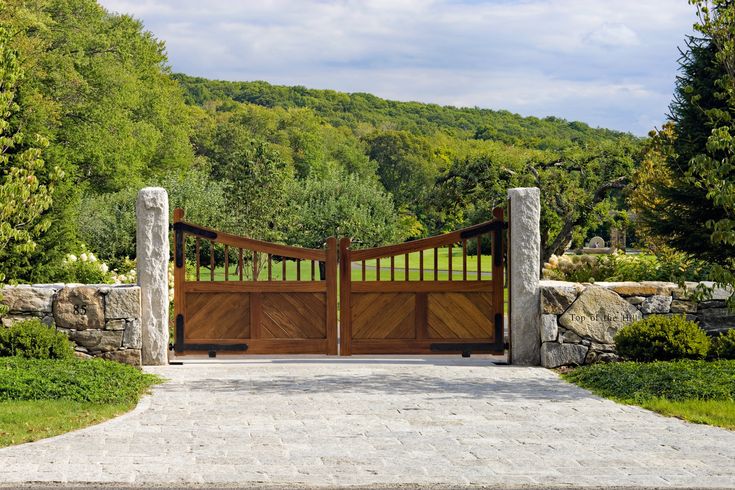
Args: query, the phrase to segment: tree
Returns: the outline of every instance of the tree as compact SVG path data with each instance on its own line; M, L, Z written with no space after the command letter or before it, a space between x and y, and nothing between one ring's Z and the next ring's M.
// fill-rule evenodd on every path
M385 131L372 134L366 138L369 158L377 163L377 174L385 189L392 194L397 208L410 211L420 219L425 202L438 174L437 167L431 146L426 139L416 136L404 131Z
M584 149L573 148L547 159L529 162L527 170L533 177L532 183L541 189L542 203L541 232L542 262L548 261L552 254L562 255L570 243L578 247L582 246L590 230L604 224L608 226L618 226L627 219L623 190L627 187L636 164L638 144L632 141L625 144L602 144Z
M279 153L271 148L269 144L260 140L251 139L239 142L233 147L233 152L225 162L219 163L213 169L214 180L221 180L226 196L229 213L236 217L235 232L253 238L274 241L280 241L292 218L292 212L287 203L287 189L293 177L291 168L281 159Z
M735 253L735 5L732 0L690 0L697 9L699 20L695 27L699 34L688 37L680 61L680 74L677 78L674 99L670 106L673 133L664 141L663 160L669 178L655 182L654 187L658 199L650 201L641 214L641 218L652 232L665 239L675 248L720 264L731 264Z
M47 141L39 135L26 135L18 127L15 118L20 109L17 100L18 86L23 77L17 54L10 46L10 36L6 29L0 27L0 281L4 280L6 269L16 258L27 254L35 249L38 239L51 225L50 220L42 214L51 206L54 184L61 176L59 169L49 169L42 157L42 149L47 146Z
M170 172L177 172L191 165L193 154L189 138L191 128L189 113L180 88L170 77L163 44L143 29L142 23L128 16L107 13L95 0L2 0L0 4L0 24L13 34L11 44L26 75L19 83L16 96L20 109L13 119L26 135L38 134L49 142L43 153L49 168L60 168L66 177L55 182L53 202L43 215L54 224L36 241L36 249L3 264L9 275L18 280L42 282L49 280L47 271L66 254L80 247L77 228L80 197L92 191L98 193L114 192L127 187L138 187L148 180Z
M562 254L571 241L579 246L587 236L588 231L604 223L610 224L625 217L622 190L627 184L634 167L638 143L633 138L624 144L603 144L585 149L571 148L559 153L530 151L523 154L524 163L515 162L505 154L480 154L453 163L449 170L439 178L432 207L440 221L452 223L454 227L465 222L471 224L490 219L493 206L503 206L507 198L507 189L511 187L536 186L540 188L542 201L541 230L542 262L547 261L552 254Z
M395 211L391 196L384 191L378 183L360 179L354 175L346 175L333 171L325 177L313 177L301 182L292 182L290 190L290 204L293 208L296 218L288 229L287 236L289 243L312 248L321 248L325 239L330 236L341 237L352 237L357 248L372 247L400 241L406 238L405 222Z

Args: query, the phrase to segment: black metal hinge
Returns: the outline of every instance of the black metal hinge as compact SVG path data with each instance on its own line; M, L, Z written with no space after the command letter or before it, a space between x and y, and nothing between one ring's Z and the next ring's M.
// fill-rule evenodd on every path
M502 344L492 343L433 343L429 345L432 352L458 352L462 354L462 357L470 357L472 353L477 351L484 352L499 353L502 346Z

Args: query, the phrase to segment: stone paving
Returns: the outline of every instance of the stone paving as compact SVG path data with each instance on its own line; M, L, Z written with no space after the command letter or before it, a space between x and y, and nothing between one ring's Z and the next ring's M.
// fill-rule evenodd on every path
M456 357L425 360L418 358L284 359L268 358L147 368L169 379L131 413L106 423L50 439L0 450L0 481L4 486L38 482L138 485L343 486L484 486L505 488L533 486L716 487L735 487L735 432L692 424L598 398L559 379L555 373L544 369L498 366L485 359Z

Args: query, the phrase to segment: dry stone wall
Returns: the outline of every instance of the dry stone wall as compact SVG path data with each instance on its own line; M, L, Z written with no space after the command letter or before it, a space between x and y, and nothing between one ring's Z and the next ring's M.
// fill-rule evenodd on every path
M141 365L142 334L141 327L141 302L140 287L132 285L75 285L53 284L52 285L14 286L6 286L0 292L3 297L2 301L8 308L8 312L1 319L3 327L7 327L16 322L34 317L66 334L75 345L75 349L79 357L100 357L134 365Z
M684 288L669 282L605 282L593 284L584 284L556 281L540 281L541 313L540 335L541 339L541 365L551 368L570 365L577 365L618 360L613 339L615 334L621 327L652 314L667 315L682 314L696 322L709 334L716 334L735 327L735 313L727 308L725 302L732 292L716 287L711 283L686 283ZM712 290L707 300L694 300L694 292L700 284Z

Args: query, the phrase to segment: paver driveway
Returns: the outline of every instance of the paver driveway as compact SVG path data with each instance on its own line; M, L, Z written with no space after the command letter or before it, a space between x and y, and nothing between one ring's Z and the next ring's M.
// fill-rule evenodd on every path
M495 366L485 359L457 359L256 359L235 363L196 364L149 369L170 379L128 415L100 425L44 441L0 450L0 480L5 484L28 481L146 484L208 484L346 486L412 484L512 486L530 485L735 487L735 432L691 424L594 397L543 369Z

